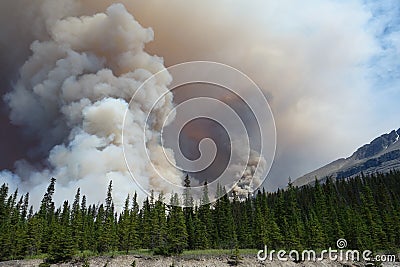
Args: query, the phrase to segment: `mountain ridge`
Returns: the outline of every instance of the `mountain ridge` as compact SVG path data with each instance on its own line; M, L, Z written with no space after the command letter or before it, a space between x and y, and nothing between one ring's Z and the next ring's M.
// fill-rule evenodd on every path
M293 185L298 186L302 186L314 182L316 178L320 181L330 177L337 179L349 178L362 174L369 174L379 172L386 172L391 170L400 168L400 143L399 139L400 135L400 128L397 130L392 130L390 133L386 133L372 140L371 142L360 147L350 156L346 158L340 158L330 163L304 175L294 180Z

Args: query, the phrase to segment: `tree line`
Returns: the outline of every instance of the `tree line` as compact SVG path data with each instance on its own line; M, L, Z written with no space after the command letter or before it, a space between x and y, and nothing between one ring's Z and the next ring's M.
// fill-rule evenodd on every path
M53 199L55 191L56 180L52 178L37 211L29 204L29 192L19 197L18 190L10 194L7 184L3 184L0 189L0 260L18 259L47 253L48 262L56 262L71 259L77 252L89 251L100 253L115 251L128 252L139 248L150 249L156 254L167 255L178 254L185 250L219 248L217 249L250 248L261 249L266 245L272 249L325 249L336 246L336 239L343 238L347 239L349 249L390 250L400 248L400 171L391 171L390 173L335 180L327 178L325 182L298 188L289 183L287 188L270 193L260 190L244 199L240 199L233 193L226 193L221 186L218 191L223 196L213 203L209 203L209 197L206 182L200 205L196 205L186 189L182 197L174 194L170 200L171 205L165 205L163 194L146 198L140 206L137 201L137 193L127 197L122 212L115 212L112 196L112 182L108 185L107 195L103 204L87 205L85 197L78 188L73 202L64 201L61 207L56 208ZM188 176L185 180L185 187L191 186ZM184 208L177 206L182 201L188 207Z

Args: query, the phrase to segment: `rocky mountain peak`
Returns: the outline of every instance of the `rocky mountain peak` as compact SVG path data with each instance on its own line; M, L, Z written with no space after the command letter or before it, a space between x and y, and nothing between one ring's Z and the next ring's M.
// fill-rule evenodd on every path
M400 141L398 141L400 136L400 129L382 135L374 139L368 144L364 145L358 149L349 157L336 160L295 180L292 184L299 186L315 182L316 176L318 180L323 180L327 177L330 177L338 179L353 177L362 173L366 174L370 174L378 172L384 173L394 169L400 169Z
M390 133L381 135L381 136L376 138L368 144L365 145L359 148L352 156L352 158L359 160L372 157L372 156L376 155L384 150L394 143L399 139L400 131L400 129L391 131Z

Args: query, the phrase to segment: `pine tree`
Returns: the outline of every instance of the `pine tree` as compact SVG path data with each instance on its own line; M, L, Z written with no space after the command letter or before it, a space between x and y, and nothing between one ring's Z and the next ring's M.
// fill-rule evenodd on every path
M99 252L105 252L112 251L115 249L117 237L116 234L116 230L114 218L114 206L112 196L112 181L110 181L107 191L107 196L105 202L105 206L103 212L102 218L98 218L101 220L101 225L99 228L99 238L98 240L99 244L98 246ZM101 207L102 209L102 204ZM100 210L99 213L100 215Z
M70 208L68 202L69 201L65 201L63 207L62 212L59 219L52 222L53 233L50 246L48 255L47 262L52 263L56 263L63 262L71 260L74 253L74 242L71 235L70 214Z
M41 224L42 220L37 215L35 216L32 215L28 220L27 225L27 254L30 256L38 255L41 251L40 252L41 244L41 240L42 226ZM31 205L30 214L33 214L33 208Z
M153 248L151 245L151 240L150 235L151 237L152 219L152 209L150 205L150 202L148 198L146 198L143 203L142 210L141 208L140 215L140 228L141 244L143 248Z
M237 241L234 225L234 222L230 202L226 193L221 198L217 200L214 206L214 225L217 227L216 245L219 248L229 248L233 249L236 245ZM223 188L220 192L224 192Z
M3 183L0 189L0 223L6 221L7 214L6 209L6 202L8 194L8 190L9 190L8 186L4 183Z
M179 205L179 198L177 193L171 197L171 202L170 211L168 215L167 222L168 231L167 232L167 242L168 246L167 251L171 254L182 254L183 250L187 245L187 235L184 215L182 209Z
M129 204L130 206L130 196L128 195L125 202L124 208L120 216L118 224L119 250L124 251L128 254L129 251L133 245L132 243L132 239L131 234L133 234L132 230L132 223Z
M302 250L304 243L304 225L302 220L301 211L299 207L296 195L298 191L290 182L287 191L287 197L285 205L288 211L288 212L285 218L287 220L285 223L286 226L285 233L286 238L285 243L289 248L293 249Z
M192 245L192 249L205 249L210 247L210 246L208 238L206 225L203 222L199 217L199 213L197 209L195 213L194 211L193 224L194 232L193 236Z
M105 227L105 214L103 204L102 204L98 207L95 222L96 248L97 252L102 253L108 251L107 235Z
M50 183L42 200L39 212L39 216L42 218L46 219L48 223L51 223L52 217L54 214L54 203L52 199L53 195L55 191L55 185L56 179L52 177Z
M208 185L206 180L204 183L203 190L203 194L200 200L200 206L198 209L198 218L202 225L204 225L205 231L203 231L204 239L205 240L207 240L207 247L212 247L214 242L212 241L213 232L215 232L215 228L213 226L212 218L212 214L210 208L210 202L209 198ZM199 225L200 229L204 226ZM199 231L198 228L197 231Z
M26 218L27 208L25 208L28 204L27 194L26 196L21 196L19 201L13 209L11 217L11 233L12 243L11 252L12 258L16 259L20 259L24 257L27 247L26 238L27 240L27 235Z
M325 244L325 235L324 235L322 226L317 216L313 210L310 213L309 218L307 224L307 235L308 239L307 246L309 248L314 248L323 249Z
M368 245L369 249L374 250L381 248L383 246L383 242L386 238L386 236L382 229L382 224L381 219L378 212L370 187L367 185L364 186L364 191L361 195L362 206L361 207L361 212L363 219L366 223L368 225L368 229L370 234L370 241Z
M238 244L240 248L255 248L255 243L254 245L252 234L253 236L253 219L252 198L249 196L241 202L239 200L237 196L234 196L233 205L233 217L235 221L234 225L236 226L235 230L237 234Z
M80 207L80 189L79 187L76 193L72 207L71 216L72 233L72 237L75 242L74 246L76 247L74 248L79 248L80 252L84 250L84 233L83 222L82 213Z
M265 243L268 247L297 249L308 248L316 249L334 246L337 238L342 237L348 241L348 248L377 250L394 249L400 246L400 187L398 181L400 177L400 170L391 173L357 177L353 179L333 181L328 177L325 183L305 186L301 188L294 187L291 181L287 189L266 194L264 190L241 201L232 191L233 200L229 199L223 187L219 186L217 192L224 195L210 206L209 201L207 183L204 188L200 206L179 207L179 198L177 194L173 195L167 210L161 193L155 201L154 193L139 207L136 194L132 199L132 205L128 195L123 211L119 214L115 212L112 197L112 183L109 184L105 204L86 206L86 196L80 201L80 189L77 190L72 207L65 201L62 207L56 209L52 198L55 191L55 178L51 180L37 213L29 203L29 194L19 195L17 190L9 195L7 185L3 184L0 188L0 260L16 259L47 252L49 262L58 262L70 260L76 249L97 251L103 253L117 248L126 252L133 248L151 248L156 253L167 255L181 253L184 249L231 248L258 248ZM190 194L184 191L183 202L191 203ZM190 179L186 178L186 190L190 185Z
M267 231L266 236L267 241L270 246L273 247L277 248L282 246L282 240L283 238L280 232L279 226L277 225L274 212L270 209L268 205L267 195L265 191L265 189L263 189L262 195L260 203L261 203L261 209L263 216L264 214L265 223Z
M81 231L77 234L81 234L79 248L81 252L88 249L88 244L90 240L90 239L93 235L93 221L94 217L91 217L86 206L86 197L84 194L82 197L79 213L80 213L81 227L82 225Z
M40 250L43 252L47 252L49 248L49 244L51 244L51 238L53 234L53 230L51 226L53 224L55 208L55 205L53 201L53 196L55 191L55 187L56 179L51 177L50 183L42 200L38 215L40 221L39 223L41 231L40 235L41 237L41 243L40 241L41 246Z
M102 222L98 223L97 219L98 213L99 212L95 205L93 204L94 205L89 205L85 217L84 215L84 219L86 227L85 234L87 249L94 251L97 251L98 243L97 245L98 232L97 234L98 225ZM85 196L82 198L86 200ZM84 207L83 203L81 206Z
M163 255L167 254L168 244L167 246L168 240L168 232L166 216L166 207L164 203L164 197L161 192L158 197L158 200L154 202L153 208L151 212L151 229L150 234L152 247L155 253Z
M0 190L0 219L0 260L8 260L11 255L11 248L12 242L10 232L9 230L11 226L11 209L10 205L12 201L12 197L10 196L7 201L8 191L8 187L4 183Z
M195 245L195 232L193 218L194 214L193 213L193 209L194 203L193 198L191 192L189 175L186 175L184 182L183 205L184 203L183 213L184 211L185 220L186 230L188 234L188 248L190 249L194 249Z
M137 194L135 191L132 201L132 206L130 212L130 228L129 232L130 236L130 243L132 248L139 248L141 244L140 245L140 241L138 237L139 215L139 205L137 201Z
M255 199L254 200L254 210L255 208L254 215L254 226L253 233L256 247L261 248L265 245L269 243L269 241L267 238L267 233L268 231L266 223L265 218L262 212L262 197L261 192L258 192Z

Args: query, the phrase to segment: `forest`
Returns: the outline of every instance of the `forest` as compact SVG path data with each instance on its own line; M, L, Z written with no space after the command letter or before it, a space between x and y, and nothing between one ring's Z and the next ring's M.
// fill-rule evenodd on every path
M219 249L235 249L248 248L261 249L266 245L274 249L320 249L335 248L337 239L346 238L348 249L368 249L374 251L397 251L400 245L400 171L394 170L388 173L357 177L350 179L335 179L327 178L325 182L301 187L294 187L289 180L288 187L271 193L261 189L243 200L231 193L226 194L225 189L220 186L219 194L224 195L213 203L209 204L209 193L205 185L200 205L193 205L192 197L184 192L182 196L174 195L170 201L171 205L164 204L163 195L152 195L139 205L136 192L126 198L125 204L121 212L116 212L112 196L112 182L110 182L104 204L88 205L85 196L77 189L73 203L65 201L61 207L56 207L53 198L56 186L56 179L52 178L37 210L29 204L29 193L19 196L18 191L10 192L6 183L0 187L0 260L20 259L44 254L49 263L70 260L74 255L87 251L100 254L116 251L127 253L139 249L148 249L152 254L167 255L177 255L186 250ZM181 202L185 201L186 208L175 206ZM188 176L185 181L185 187L191 186Z

